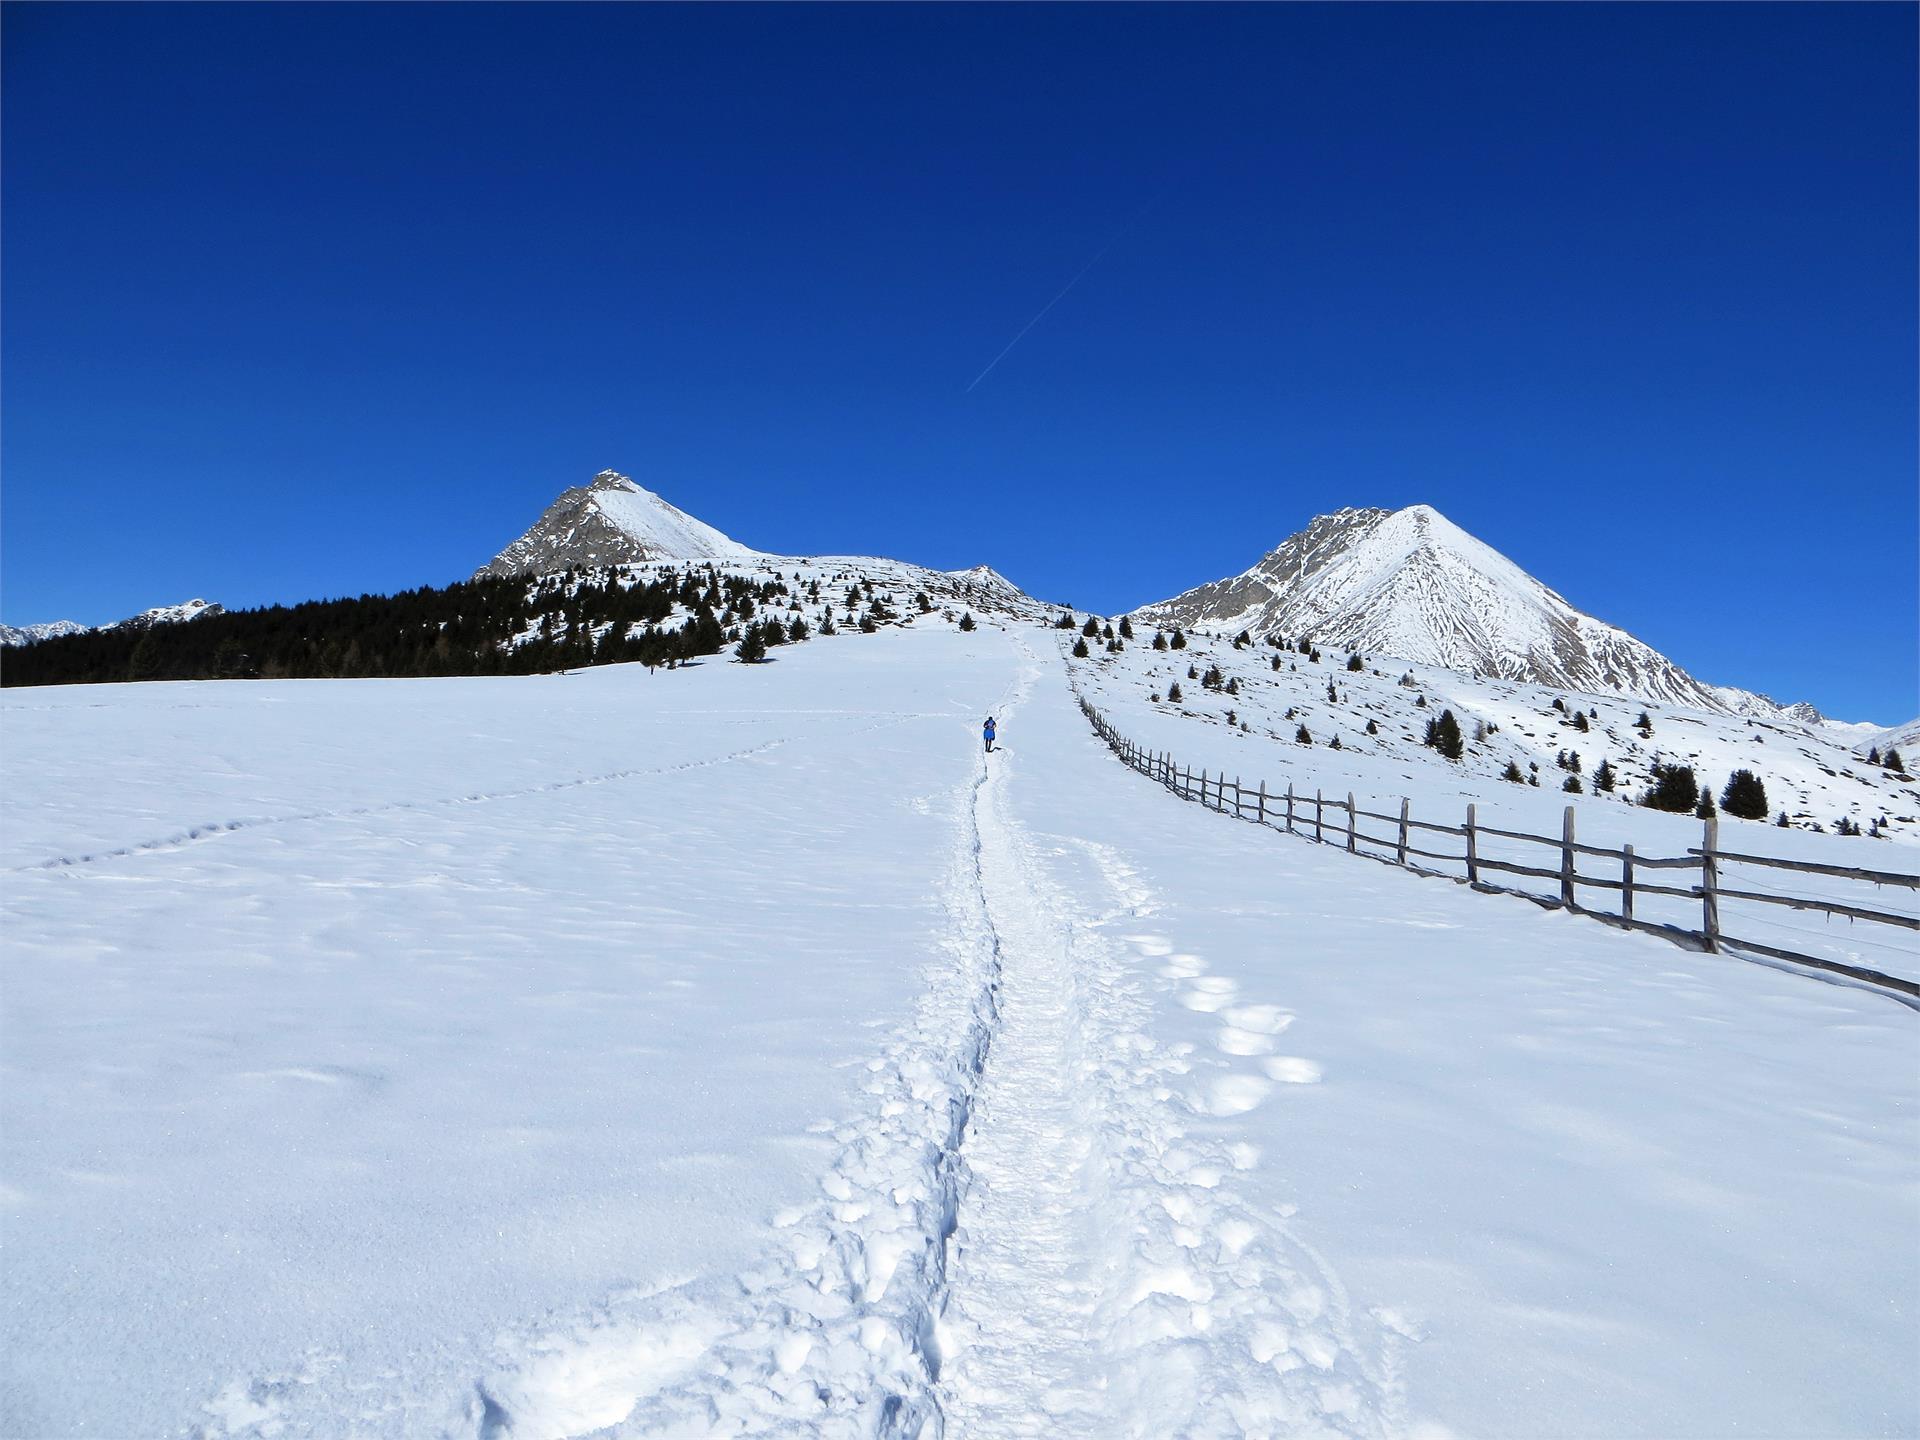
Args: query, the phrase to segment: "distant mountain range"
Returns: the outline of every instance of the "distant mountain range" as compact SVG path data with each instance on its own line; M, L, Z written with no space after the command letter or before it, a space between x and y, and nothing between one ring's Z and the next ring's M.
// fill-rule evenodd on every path
M1808 702L1783 703L1749 690L1703 682L1639 639L1576 608L1502 554L1453 524L1430 505L1400 509L1352 508L1317 517L1247 570L1131 612L1138 621L1211 633L1307 636L1323 646L1585 693L1618 695L1821 729L1864 754L1873 746L1920 744L1920 720L1888 729L1831 721ZM757 569L800 559L754 550L681 510L618 471L604 470L585 485L564 490L526 531L474 572L475 576L543 576L579 568L699 563ZM868 557L826 557L919 586L942 598L1034 615L1050 608L986 565L950 572ZM100 629L143 628L221 613L221 606L195 600L150 610ZM60 621L19 628L0 626L0 644L11 646L89 631L87 626Z
M1317 517L1246 571L1139 609L1134 615L1157 624L1227 634L1309 636L1319 645L1575 691L1636 697L1718 712L1819 726L1831 723L1809 703L1784 704L1754 692L1702 682L1643 641L1578 609L1505 556L1453 524L1430 505L1400 509L1345 509Z
M222 605L197 598L177 605L154 607L123 620L96 627L87 626L74 621L62 620L19 627L0 625L0 647L13 647L66 636L113 630L143 630L156 625L178 623L224 613Z

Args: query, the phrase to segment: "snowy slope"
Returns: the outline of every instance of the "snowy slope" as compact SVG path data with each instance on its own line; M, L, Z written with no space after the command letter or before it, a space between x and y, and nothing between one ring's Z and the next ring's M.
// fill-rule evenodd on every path
M545 574L577 566L604 566L653 561L751 559L758 553L675 507L617 471L601 471L587 486L564 490L534 525L475 574Z
M1471 536L1427 505L1398 510L1348 509L1317 518L1242 575L1203 586L1133 613L1154 623L1226 634L1310 636L1325 648L1355 649L1479 675L1811 723L1822 718L1809 705L1783 706L1750 692L1704 685L1637 638L1581 612L1503 555Z
M0 1433L252 1436L994 1436L1905 1435L1920 1425L1911 1198L1920 1179L1911 1012L1881 997L1672 946L1287 841L1182 804L1116 764L1085 728L1067 683L1122 685L1120 668L1059 659L1060 634L1028 624L961 634L935 612L902 628L809 641L758 667L712 660L670 674L623 667L528 679L76 687L0 694L0 901L7 909L0 1200L8 1209ZM1269 744L1139 699L1135 707L1220 745ZM979 754L984 712L1002 718L1000 753Z
M1718 797L1734 769L1752 769L1765 785L1770 816L1788 815L1790 826L1720 817L1722 849L1908 874L1920 872L1913 845L1920 837L1920 780L1865 763L1839 742L1792 725L1466 676L1432 667L1371 664L1349 671L1345 656L1323 652L1320 662L1293 651L1192 637L1185 649L1152 650L1152 632L1137 628L1137 642L1072 663L1078 687L1130 738L1195 770L1264 782L1278 795L1289 785L1310 804L1315 792L1391 816L1407 798L1413 819L1457 827L1472 802L1480 824L1542 836L1560 835L1564 807L1574 806L1581 842L1611 849L1631 842L1641 856L1681 856L1701 842L1700 821L1640 807L1655 763L1690 765ZM1907 932L1879 924L1832 922L1773 906L1726 900L1720 913L1727 933L1869 969L1920 980L1920 947ZM1855 881L1746 871L1723 885L1808 895L1880 911L1911 913L1912 894ZM1451 762L1423 743L1427 723L1450 709L1461 727L1466 753ZM1641 898L1638 918L1698 929L1698 902ZM1517 842L1482 840L1485 858L1552 868L1551 852ZM1618 860L1582 860L1582 874L1617 880ZM1601 794L1593 782L1603 760L1613 768L1616 788ZM1557 881L1500 880L1556 896ZM1869 833L1856 839L1833 834L1842 818ZM1533 784L1502 779L1509 765ZM1615 900L1595 895L1589 902L1611 910ZM1219 689L1203 684L1217 669Z

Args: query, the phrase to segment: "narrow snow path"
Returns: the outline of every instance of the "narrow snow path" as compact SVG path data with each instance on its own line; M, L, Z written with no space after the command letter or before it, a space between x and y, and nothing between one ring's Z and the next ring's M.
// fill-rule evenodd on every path
M959 1435L1058 1435L1102 1433L1102 1381L1093 1325L1104 1268L1096 1204L1106 1185L1098 1117L1090 1114L1078 1040L1081 1024L1069 937L1029 878L1033 863L999 807L1007 772L999 770L983 789L978 814L981 889L1000 955L999 1020L962 1156L972 1178L957 1242L956 1286L941 1341L958 1355L947 1388L949 1421Z

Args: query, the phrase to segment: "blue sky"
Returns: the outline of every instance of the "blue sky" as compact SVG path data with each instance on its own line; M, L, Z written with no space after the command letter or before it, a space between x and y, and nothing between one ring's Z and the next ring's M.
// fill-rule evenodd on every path
M1708 677L1888 723L1916 714L1916 9L1893 5L1173 7L8 6L4 18L0 615L97 621L198 594L236 606L456 579L528 525L558 490L614 466L748 543L775 550L880 552L950 568L987 561L1041 595L1112 611L1244 568L1314 514L1345 505L1431 503L1569 597ZM968 383L1104 245L1102 258L971 392Z

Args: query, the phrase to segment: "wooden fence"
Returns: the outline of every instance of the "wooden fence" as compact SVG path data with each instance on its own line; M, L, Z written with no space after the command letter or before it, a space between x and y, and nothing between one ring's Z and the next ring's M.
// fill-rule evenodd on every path
M1183 769L1169 753L1146 751L1114 729L1097 707L1079 696L1081 708L1097 734L1123 762L1182 797L1226 814L1427 874L1464 881L1479 890L1514 894L1620 927L1649 932L1704 951L1743 950L1831 972L1920 999L1920 982L1723 932L1719 911L1721 900L1746 901L1920 931L1920 913L1892 913L1820 898L1728 886L1742 867L1763 867L1920 891L1920 876L1733 852L1720 848L1717 817L1706 818L1702 845L1673 858L1638 855L1631 843L1615 848L1586 845L1576 839L1575 807L1566 806L1558 838L1478 824L1474 804L1467 804L1463 824L1449 825L1414 819L1404 797L1395 815L1358 808L1352 792L1343 797L1269 790L1263 781L1250 790L1237 778ZM1635 916L1636 897L1672 897L1699 904L1699 928L1652 922ZM1546 847L1558 853L1539 867L1513 863L1480 854L1484 836ZM1575 862L1580 855L1618 862L1618 880L1579 873ZM1536 878L1557 884L1557 897L1489 880L1487 875ZM1604 911L1582 904L1581 889L1617 892L1617 904ZM1360 828L1362 819L1392 827L1389 835L1372 834ZM1669 872L1689 872L1686 883L1660 883ZM1445 842L1427 836L1458 839L1459 850L1430 848ZM1434 868L1435 863L1464 868L1464 874Z

